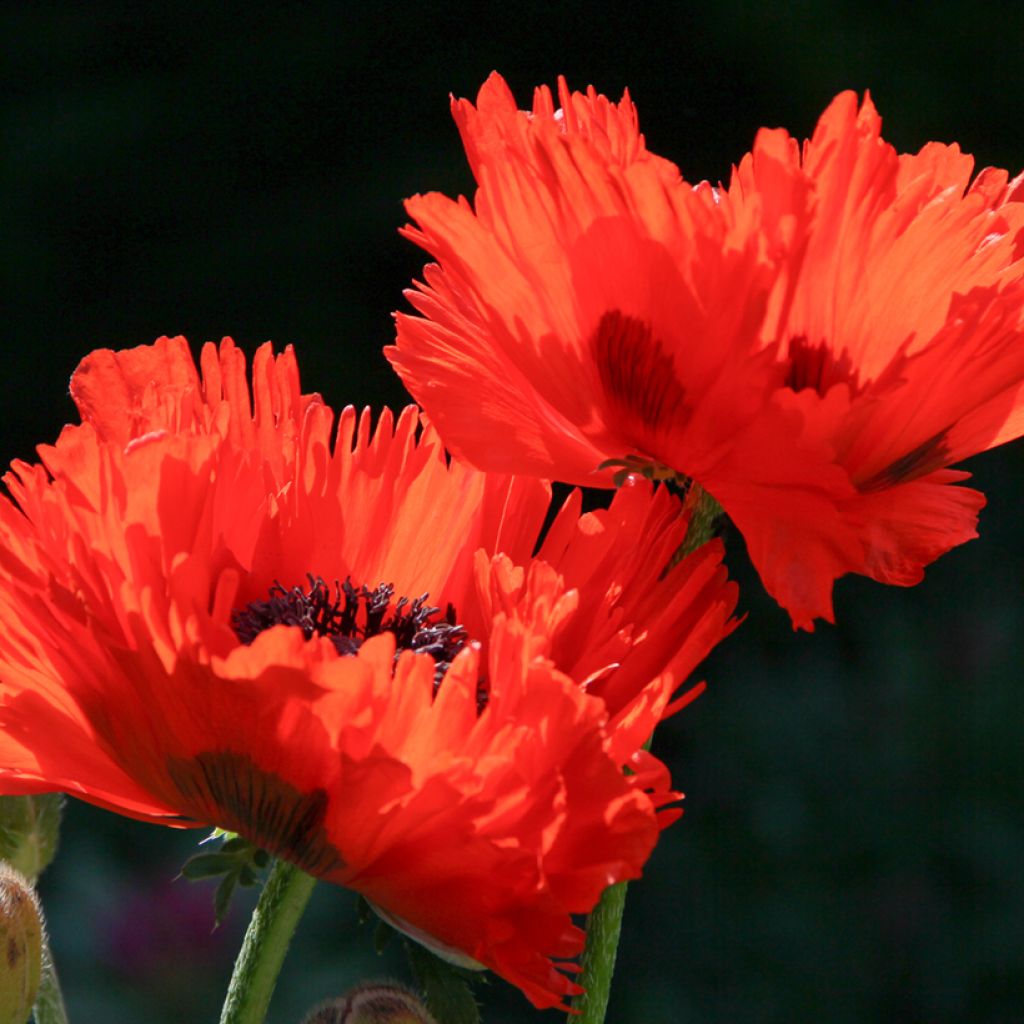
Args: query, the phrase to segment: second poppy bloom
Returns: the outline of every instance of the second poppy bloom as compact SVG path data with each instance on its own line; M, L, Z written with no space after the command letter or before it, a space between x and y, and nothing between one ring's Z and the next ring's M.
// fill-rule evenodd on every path
M638 481L603 512L584 516L570 500L532 558L550 496L539 480L487 475L448 460L433 430L419 430L416 410L372 421L347 408L338 420L317 395L302 395L294 355L258 350L248 382L243 357L230 341L204 348L198 372L182 338L86 357L70 384L83 421L40 450L41 464L17 463L5 479L12 498L0 503L0 793L60 790L137 818L172 825L215 825L235 832L316 876L358 890L390 920L442 950L478 961L519 986L536 1005L555 1005L575 987L555 965L579 953L583 937L570 915L589 911L607 884L638 875L662 827L679 814L667 772L641 745L660 718L689 696L678 688L695 664L728 629L736 595L712 547L658 578L684 529L676 502Z
M981 494L955 485L967 476L948 465L1024 432L1024 188L1001 171L987 169L971 182L972 161L955 146L927 145L918 155L900 155L880 137L880 121L870 101L844 93L831 104L803 149L784 131L763 131L726 188L687 185L672 164L646 151L632 104L559 88L559 110L546 88L536 91L532 111L520 112L501 77L491 76L474 104L453 100L453 109L479 189L473 206L430 193L407 202L416 224L406 232L437 259L409 297L421 316L398 315L398 339L388 356L454 451L480 466L608 487L619 464L645 466L653 475L691 478L712 494L739 527L767 588L803 628L832 615L831 584L847 571L902 585L918 582L927 563L973 535Z

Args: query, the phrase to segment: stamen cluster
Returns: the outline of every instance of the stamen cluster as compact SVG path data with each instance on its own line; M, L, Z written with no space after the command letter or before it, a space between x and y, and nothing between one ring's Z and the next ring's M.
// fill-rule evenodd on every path
M248 645L263 631L275 625L298 626L307 639L317 636L329 637L340 655L354 655L367 638L390 631L396 639L396 658L404 650L430 655L435 661L435 693L452 662L468 641L465 628L457 623L454 606L448 605L443 617L438 607L429 605L427 592L413 599L402 596L394 600L394 585L382 583L372 589L364 585L356 587L348 577L342 584L335 580L333 591L321 577L308 574L309 590L296 586L287 589L278 582L271 586L267 600L253 602L232 614L232 627L242 643Z

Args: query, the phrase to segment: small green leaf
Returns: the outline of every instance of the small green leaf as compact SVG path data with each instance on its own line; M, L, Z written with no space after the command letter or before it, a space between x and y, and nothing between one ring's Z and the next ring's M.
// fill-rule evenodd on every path
M258 884L261 872L269 862L269 855L246 840L234 834L217 830L200 845L219 839L223 841L215 851L199 853L190 858L182 867L181 875L191 881L219 877L223 878L214 895L215 925L219 926L227 914L232 896L239 885L250 886Z
M230 902L236 887L236 876L227 874L223 879L217 889L214 897L215 927L220 927L227 914L230 906Z
M181 870L181 875L191 881L233 873L236 869L236 858L220 853L212 853L195 855L184 864Z

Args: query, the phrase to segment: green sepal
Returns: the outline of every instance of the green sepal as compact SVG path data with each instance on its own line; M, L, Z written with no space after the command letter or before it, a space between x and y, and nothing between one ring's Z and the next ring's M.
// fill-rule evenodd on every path
M414 941L406 940L405 944L410 966L423 993L424 999L431 1014L440 1022L447 1024L481 1024L480 1009L470 985L484 979L482 973L458 967L436 956L424 947Z
M221 881L214 894L215 927L222 923L228 912L235 890L239 885L248 887L259 883L262 871L269 865L269 854L236 834L217 829L203 843L221 839L221 846L213 852L196 854L187 860L181 870L181 876L191 881L220 877Z
M220 926L227 915L234 892L239 880L236 875L225 875L215 892L214 898L215 928Z
M192 881L233 873L239 873L245 869L239 866L239 857L234 854L217 853L199 854L192 857L183 865L181 872L182 877Z

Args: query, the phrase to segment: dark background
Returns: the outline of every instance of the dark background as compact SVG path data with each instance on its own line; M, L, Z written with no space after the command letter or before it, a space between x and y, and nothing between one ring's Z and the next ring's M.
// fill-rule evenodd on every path
M785 125L802 137L837 90L870 88L899 149L956 139L984 165L1024 166L1021 6L936 2L923 7L805 2L778 8L760 4L416 4L219 9L108 4L26 5L0 16L0 197L3 351L2 458L26 457L74 414L65 393L74 363L92 347L146 344L162 333L185 333L194 344L230 334L250 351L265 338L297 346L306 385L337 405L405 402L379 350L393 337L390 315L424 258L397 235L403 197L417 191L467 192L472 185L447 108L448 92L472 96L492 67L502 71L525 106L534 85L562 74L616 97L629 86L651 149L675 160L690 180L724 178L761 125ZM656 746L688 793L686 818L665 835L642 882L632 887L610 1022L996 1022L1022 1020L1024 912L1024 760L1020 738L1024 546L1022 448L1010 446L969 463L989 499L978 540L939 561L923 584L905 592L850 578L837 586L838 627L795 636L748 570L740 537L727 537L748 620L705 667L711 690L657 736ZM214 1021L246 914L243 905L211 936L208 887L171 880L199 836L139 825L76 803L68 812L61 855L41 885L74 1022ZM404 973L400 957L377 960L355 925L351 894L320 885L285 969L270 1021L295 1023L308 1006L368 974ZM534 1019L525 1000L498 980L485 993L486 1022Z

